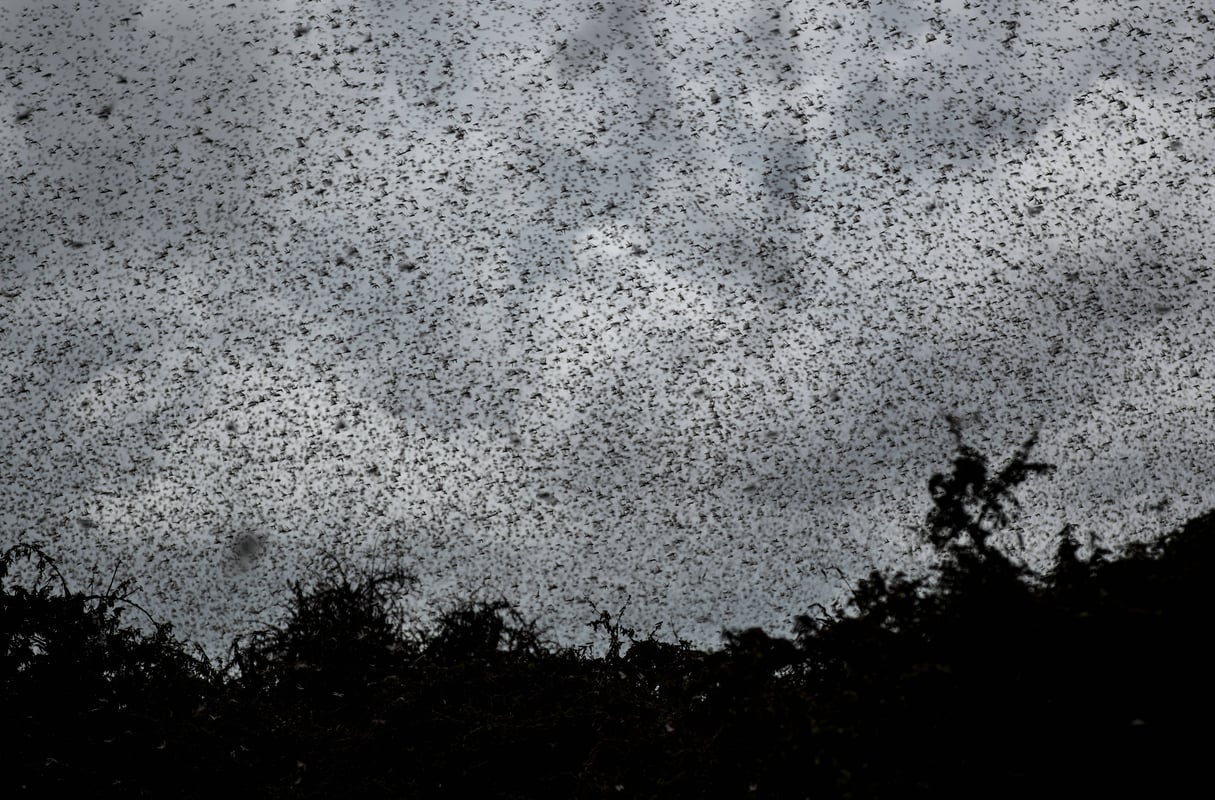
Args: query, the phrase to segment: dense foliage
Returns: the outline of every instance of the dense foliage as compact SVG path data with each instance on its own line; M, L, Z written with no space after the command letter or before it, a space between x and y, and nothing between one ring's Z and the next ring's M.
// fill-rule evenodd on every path
M123 614L139 612L127 583L90 597L71 591L41 548L19 544L0 557L0 764L17 794L105 797L213 797L224 791L263 797L801 797L1016 796L1139 789L1155 794L1204 777L1200 755L1212 706L1206 636L1213 615L1207 576L1215 540L1215 512L1196 519L1152 544L1129 547L1117 555L1092 546L1084 559L1070 527L1061 533L1054 569L1037 575L999 550L991 537L1012 519L1015 485L1050 466L1028 462L1032 438L994 474L954 428L959 450L951 473L931 477L934 506L922 532L942 556L930 579L873 573L855 588L851 607L800 617L793 640L755 629L724 632L724 647L710 652L639 636L606 610L589 623L608 640L605 655L551 645L506 602L460 602L427 628L412 628L395 612L410 576L391 572L348 574L338 564L312 587L295 586L286 623L234 644L228 661L217 665L175 638L169 625L127 625ZM33 580L11 578L18 562Z

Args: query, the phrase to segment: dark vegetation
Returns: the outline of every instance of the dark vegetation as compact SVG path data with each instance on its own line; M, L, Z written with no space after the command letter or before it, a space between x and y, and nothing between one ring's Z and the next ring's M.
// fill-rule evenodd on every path
M427 629L412 627L394 611L411 578L391 571L348 573L337 564L311 587L295 585L286 622L234 643L228 658L218 665L174 637L169 624L133 626L130 583L90 596L71 591L41 548L19 544L0 557L0 756L6 795L114 797L395 797L406 798L1011 797L1141 791L1160 796L1207 783L1204 747L1210 739L1212 591L1208 579L1215 533L1215 512L1198 518L1151 544L1131 546L1116 554L1077 542L1070 527L1060 534L1055 565L1045 575L1032 572L996 546L1017 505L1011 491L1029 476L1052 469L1029 461L1032 437L995 473L952 427L959 447L950 473L931 477L933 505L922 532L941 556L930 578L873 573L855 587L851 606L799 616L793 639L778 638L757 629L724 632L724 647L708 652L639 635L606 610L588 622L606 642L606 653L552 645L506 601L458 603ZM19 563L33 579L17 582L11 576Z

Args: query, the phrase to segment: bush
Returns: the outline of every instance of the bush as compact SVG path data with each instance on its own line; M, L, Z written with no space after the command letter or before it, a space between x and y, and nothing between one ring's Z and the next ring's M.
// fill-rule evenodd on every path
M428 627L404 618L399 608L414 579L400 570L351 572L334 560L312 585L293 584L285 621L232 644L228 663L215 666L148 617L141 628L125 625L123 614L140 611L126 582L94 596L74 593L41 547L19 544L0 556L0 708L9 783L32 792L63 791L107 797L213 797L221 792L270 797L828 797L873 798L1179 791L1182 782L1203 779L1196 729L1213 709L1204 635L1213 609L1207 578L1215 545L1215 511L1156 541L1114 554L1093 545L1083 559L1072 528L1062 531L1055 566L1042 576L1013 561L993 544L1016 510L1014 488L1050 466L1029 461L1032 437L994 474L949 421L959 447L952 473L928 481L934 504L922 533L941 555L935 574L921 579L874 572L857 584L849 607L799 616L791 640L756 629L723 632L723 648L706 651L657 639L657 625L643 639L617 615L595 608L587 626L608 638L605 654L553 645L505 599L457 601ZM8 579L20 561L32 577L25 585Z
M18 786L106 795L138 796L145 793L173 792L183 782L209 783L206 754L211 738L185 722L217 684L217 672L199 651L194 654L172 636L171 625L153 623L151 633L124 624L123 615L129 608L146 614L129 598L134 588L128 581L97 596L72 592L52 559L36 544L18 544L0 556L0 722L9 734L3 749L8 781ZM17 562L34 562L33 586L23 586L7 580Z

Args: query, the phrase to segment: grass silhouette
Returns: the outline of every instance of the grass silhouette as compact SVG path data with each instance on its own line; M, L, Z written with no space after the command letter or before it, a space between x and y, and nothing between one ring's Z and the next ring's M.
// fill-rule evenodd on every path
M174 637L170 624L129 625L131 583L89 597L71 590L44 549L23 543L0 555L0 763L15 794L84 793L94 797L213 797L223 792L264 797L711 798L1017 797L1119 791L1168 792L1200 779L1212 703L1207 637L1213 615L1209 584L1215 513L1203 515L1155 541L1110 552L1094 547L1083 560L1072 527L1063 529L1052 569L1037 575L990 543L1016 512L1015 487L1051 467L1029 461L1032 436L999 471L966 444L951 419L959 450L951 473L931 476L933 504L922 533L941 557L933 576L915 579L875 572L858 584L849 607L801 615L791 640L756 629L724 632L719 651L640 636L616 614L596 608L588 625L609 639L603 655L550 643L504 599L457 602L423 629L396 612L414 579L400 570L351 572L335 561L311 586L295 585L286 622L237 641L220 664ZM28 580L10 578L20 561Z

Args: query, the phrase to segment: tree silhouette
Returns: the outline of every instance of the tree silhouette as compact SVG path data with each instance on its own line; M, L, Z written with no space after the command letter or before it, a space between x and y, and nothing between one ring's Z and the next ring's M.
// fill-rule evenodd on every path
M1037 440L1037 430L1016 450L1008 464L994 475L990 475L986 458L963 441L960 420L952 415L945 415L959 452L953 462L953 474L934 473L929 480L929 489L935 507L927 515L927 539L939 551L955 551L966 546L966 539L980 558L990 556L995 552L989 543L991 535L1008 525L1021 506L1011 491L1032 474L1049 474L1056 469L1055 465L1029 461L1029 455Z

